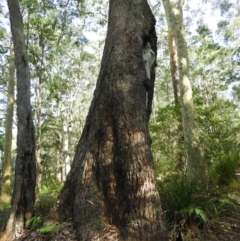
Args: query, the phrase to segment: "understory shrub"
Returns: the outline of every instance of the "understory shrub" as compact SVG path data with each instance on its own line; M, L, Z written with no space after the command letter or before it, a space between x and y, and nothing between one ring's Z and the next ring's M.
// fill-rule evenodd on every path
M167 178L167 181L158 181L158 186L160 194L163 209L167 225L169 229L178 229L174 231L186 231L189 226L195 226L199 228L202 228L219 215L223 211L227 209L232 202L226 198L222 198L220 194L216 188L209 189L202 185L192 185L187 182L187 177L183 174L173 174Z
M42 226L46 218L50 211L53 207L57 200L57 197L62 187L62 183L57 182L53 182L49 183L48 181L48 185L43 185L36 200L34 210L35 211L34 216L29 222L27 226L30 230L34 230Z
M231 154L224 154L218 159L220 160L215 161L213 177L216 178L217 184L222 185L228 185L232 182L236 180L236 176L235 173L237 165L238 159L238 154L233 153Z

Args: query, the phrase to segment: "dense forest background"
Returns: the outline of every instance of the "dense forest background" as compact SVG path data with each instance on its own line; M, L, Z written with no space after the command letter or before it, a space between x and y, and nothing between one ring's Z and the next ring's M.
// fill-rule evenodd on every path
M158 40L157 64L153 108L149 125L152 143L151 145L162 204L167 224L172 236L176 235L180 232L187 236L189 227L204 228L227 210L233 211L236 204L228 195L228 190L233 195L239 192L240 152L240 120L239 116L240 96L240 5L238 0L186 1L183 11L186 41L188 46L190 65L190 72L195 111L195 119L200 141L200 146L207 175L203 186L189 186L185 176L186 157L181 124L181 107L176 102L170 69L169 31L162 2L157 0L149 0L150 5L157 21L156 28ZM100 66L107 28L108 1L102 0L83 1L63 0L59 1L43 0L21 0L20 2L24 25L31 80L31 98L36 137L37 191L36 214L29 225L32 230L39 228L53 205L70 169L77 143L81 135L92 98ZM16 119L14 99L16 94L11 87L14 83L14 65L12 61L12 45L7 4L0 2L0 145L1 191L1 207L4 211L9 207L13 185L14 169L16 154ZM6 184L3 177L8 170L11 177ZM236 219L234 228L240 228L240 219Z

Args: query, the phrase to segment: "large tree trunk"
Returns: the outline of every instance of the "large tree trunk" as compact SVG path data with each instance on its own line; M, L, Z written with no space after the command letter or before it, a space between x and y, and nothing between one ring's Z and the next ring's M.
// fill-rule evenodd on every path
M77 148L71 169L61 193L55 210L51 214L48 221L73 219L79 240L111 240L115 234L118 240L125 240L157 241L168 240L164 226L159 194L157 188L153 160L150 148L150 139L148 129L148 112L146 106L146 88L144 83L147 77L142 54L143 47L148 41L156 54L155 20L146 0L110 0L108 31L101 67L93 99L82 135ZM151 70L154 71L154 65Z
M4 157L4 159L2 177L1 199L3 202L10 203L11 197L11 170L12 164L11 166L12 159L11 161L12 153L12 128L13 122L14 100L14 95L15 73L15 69L14 56L13 49L12 45L10 49L9 68L8 88L8 92L7 113L6 121L5 136Z
M199 181L204 179L204 168L202 156L199 145L199 141L197 129L194 118L194 107L192 95L192 90L190 81L189 68L189 60L187 44L185 39L184 32L182 10L184 0L179 0L177 7L174 0L163 0L163 2L168 22L172 30L175 42L176 42L178 59L178 65L180 88L180 98L182 110L182 121L183 125L184 139L186 144L187 154L187 173L188 179L190 183Z
M17 71L17 115L18 121L17 128L18 126L17 143L17 154L15 168L15 176L11 212L8 222L5 234L2 240L8 240L9 236L13 236L15 237L21 234L27 221L32 217L35 198L36 167L35 158L35 151L34 130L32 118L30 99L30 84L29 69L26 51L23 27L23 23L18 0L8 0L8 4L10 15L11 28L14 46L15 58L15 63Z

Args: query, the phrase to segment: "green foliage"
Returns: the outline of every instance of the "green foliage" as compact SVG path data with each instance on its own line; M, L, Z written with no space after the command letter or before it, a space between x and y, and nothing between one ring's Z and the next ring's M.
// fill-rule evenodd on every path
M39 197L36 200L34 209L35 211L35 216L28 222L27 227L31 230L35 230L40 227L41 227L50 211L53 207L55 204L57 200L57 196L60 191L62 187L62 183L50 181L49 181L44 185L43 185L40 191ZM43 234L45 230L55 229L55 227L48 227L48 226L43 228Z
M50 195L54 197L55 198L56 198L63 186L63 183L55 180L53 179L45 179L43 183L40 191L40 195Z
M57 196L59 193L62 187L62 183L56 182L51 182L49 181L45 186L44 183L40 191L40 194L36 201L35 206L35 216L47 216L49 212L56 202L57 198Z
M187 217L192 219L193 218L197 217L201 219L202 221L206 223L208 220L207 216L203 210L199 207L193 204L191 204L191 205L178 211L177 214L184 216L188 215L187 216Z
M32 231L32 230L36 230L38 228L42 226L45 219L43 216L35 216L29 220L26 226Z
M233 5L233 3L229 3L229 1L224 1L220 3L220 5L221 15L222 15L227 12L229 11L229 10Z
M35 215L28 221L27 226L30 230L35 230L43 225L44 221L45 221L46 217L55 204L57 200L57 196L59 192L62 187L62 183L50 181L46 184L48 185L43 185L40 191L39 196L36 201L34 207ZM43 228L42 232L44 233L51 232L50 230L54 230L56 226L52 227L47 226Z
M229 184L234 175L238 162L239 158L238 144L238 131L240 127L239 125L238 116L235 110L236 106L231 101L227 100L221 100L215 97L214 104L208 105L203 105L204 100L198 97L196 100L196 120L199 127L200 140L202 147L205 162L211 182L214 182L218 184Z
M235 191L239 193L240 193L240 189L239 180L237 179L235 179L230 182L230 183L227 187L228 191L229 189L232 190L234 192Z
M171 227L181 224L181 229L186 229L190 226L194 225L201 228L215 218L218 217L221 212L225 211L229 208L233 207L234 205L230 200L226 198L222 198L220 194L217 189L212 187L207 189L206 186L196 185L192 185L188 183L186 177L183 175L172 174L164 181L158 182L158 185L162 203L162 207L165 215L168 226Z
M39 229L38 230L39 233L46 234L52 233L54 231L56 227L55 225L51 225L49 226L45 226Z
M229 185L232 181L236 180L235 172L238 160L239 155L236 151L236 153L224 154L223 153L221 157L219 157L219 160L215 163L213 173L213 178L214 176L216 181L217 179L217 183L221 185Z
M212 34L211 33L211 32L209 28L207 28L209 27L205 25L203 26L199 25L201 26L198 26L197 30L196 30L199 35L201 35L201 37L205 37Z
M42 234L47 234L52 233L59 230L60 229L62 229L66 224L67 223L62 223L58 225L56 225L52 224L54 225L45 226L43 227L38 229L38 232Z
M155 114L155 119L150 122L149 128L151 136L152 142L151 146L155 161L156 170L158 174L166 173L173 170L176 164L176 160L179 155L183 152L184 148L184 143L180 141L182 137L180 118L180 108L173 105L168 105L168 106L157 109L159 110Z
M174 174L169 176L167 182L159 183L159 189L161 197L163 209L165 213L167 222L170 226L174 224L177 224L183 221L187 224L198 223L198 224L207 222L208 218L204 210L204 205L205 199L200 193L199 187L194 185L190 185L187 181L185 175L178 175Z
M0 201L0 211L6 210L6 209L10 208L10 204L8 203L6 203L2 201Z
M234 203L228 199L224 198L220 198L219 200L218 198L218 211L220 212L225 211L229 208L227 207L235 207Z
M1 130L0 133L0 151L4 151L4 146L5 136L3 132Z
M56 198L54 196L46 195L41 195L37 200L35 204L35 215L38 216L42 216L40 215L46 216L54 205L56 201Z

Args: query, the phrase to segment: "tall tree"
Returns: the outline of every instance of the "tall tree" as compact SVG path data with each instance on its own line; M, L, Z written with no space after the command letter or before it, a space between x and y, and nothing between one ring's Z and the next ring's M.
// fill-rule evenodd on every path
M11 213L7 225L5 234L2 238L2 240L8 240L10 236L16 237L21 234L27 221L32 217L34 205L35 197L36 170L35 155L35 151L34 128L32 118L30 98L30 83L29 68L26 50L22 16L21 16L19 4L18 0L8 0L8 5L10 16L10 20L15 57L15 64L17 72L17 115L18 121L17 126L18 130L17 139L17 154L15 166L15 174L14 187L11 206Z
M146 92L154 86L146 86L148 78L143 59L143 47L148 47L151 54L156 53L156 46L155 19L146 0L110 0L108 31L98 80L83 132L77 147L72 166L58 200L56 207L49 216L49 222L73 219L79 240L110 240L114 236L121 240L139 240L143 241L168 240L162 218L162 213L159 194L157 188L153 160L150 147L150 139L148 129L149 114L146 107ZM154 69L154 64L151 68L151 81L153 81ZM147 96L151 99L151 94Z
M179 0L177 6L174 0L163 0L164 7L167 19L168 22L172 31L177 48L178 62L179 79L180 89L180 98L182 110L182 121L183 125L184 139L186 144L187 158L187 174L189 182L196 182L204 179L204 168L202 156L201 151L199 145L199 141L197 129L194 118L194 107L192 93L192 89L190 81L189 66L189 62L188 49L184 34L183 15L182 11L184 0Z
M35 146L36 152L36 195L38 195L41 187L42 181L42 175L41 156L41 141L42 136L41 121L42 103L42 99L41 95L42 91L41 89L42 81L42 70L40 69L37 70L39 77L39 82L37 86L35 88L35 92L37 101L37 107L35 112L35 116L36 124L35 123L36 131L36 142Z
M178 106L179 104L179 77L177 61L177 53L176 46L174 38L170 25L168 23L168 33L169 43L170 61L170 66L171 74L173 89L175 105Z
M169 43L170 63L170 67L172 82L174 96L175 108L176 113L179 119L178 131L180 134L178 140L177 139L178 147L182 145L184 141L183 131L182 120L181 122L182 116L180 111L180 102L179 79L178 66L177 62L178 62L177 54L176 45L172 31L170 26L168 22L168 35ZM176 162L176 169L182 171L183 171L185 166L185 157L184 153L180 147L179 149Z
M8 94L7 92L8 97L7 104L7 114L6 119L5 136L4 157L3 169L2 176L1 200L7 203L10 203L11 197L11 171L12 143L12 127L13 123L14 101L14 93L15 71L15 67L13 49L11 46L10 50L9 67L8 89Z

